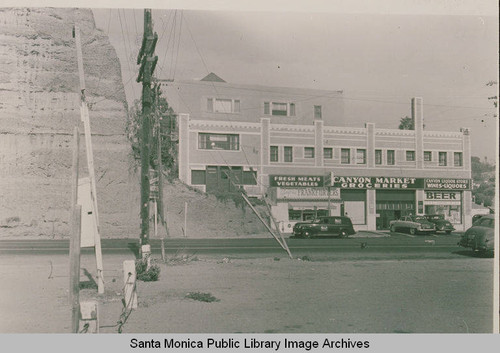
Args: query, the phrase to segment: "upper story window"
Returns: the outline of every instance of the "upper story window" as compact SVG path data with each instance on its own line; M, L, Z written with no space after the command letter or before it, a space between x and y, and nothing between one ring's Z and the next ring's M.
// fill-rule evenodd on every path
M381 165L382 163L382 150L375 150L375 164L377 165Z
M283 116L295 116L296 114L296 108L295 103L277 102L264 102L264 115Z
M462 152L454 152L454 166L459 167L463 166L463 163Z
M305 147L304 150L304 158L313 158L315 157L314 148L315 147Z
M439 166L447 166L447 152L439 152Z
M350 164L350 149L341 148L341 164Z
M357 149L356 152L356 163L359 164L366 164L366 150L364 149Z
M278 162L279 157L278 152L278 146L270 146L270 161L273 162Z
M314 108L314 118L317 119L322 119L322 106L320 105L315 105Z
M406 161L415 161L415 151L406 151Z
M198 138L198 149L217 150L239 150L239 134L226 134L204 133L199 133Z
M333 148L324 148L323 151L323 155L324 159L333 159Z
M387 165L395 165L395 151L393 150L387 150Z
M293 148L290 146L284 146L284 162L293 162Z
M207 111L217 113L240 113L240 100L227 99L213 98L207 98Z
M432 161L432 152L430 151L424 151L424 161L428 162Z

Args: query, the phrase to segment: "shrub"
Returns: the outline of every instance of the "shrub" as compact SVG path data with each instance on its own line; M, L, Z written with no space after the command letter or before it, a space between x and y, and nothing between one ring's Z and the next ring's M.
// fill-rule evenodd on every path
M147 260L145 259L138 259L135 264L136 270L136 278L139 280L147 282L150 281L157 281L159 278L160 271L160 267L159 266L155 264L151 264L148 270L147 265Z

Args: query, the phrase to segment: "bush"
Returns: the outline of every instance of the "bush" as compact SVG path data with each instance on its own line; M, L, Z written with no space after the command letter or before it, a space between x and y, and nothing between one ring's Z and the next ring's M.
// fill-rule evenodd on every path
M159 278L160 271L160 267L159 266L155 264L151 264L148 270L147 265L147 260L145 259L138 259L135 264L136 270L136 278L139 280L147 282L152 281L157 281Z

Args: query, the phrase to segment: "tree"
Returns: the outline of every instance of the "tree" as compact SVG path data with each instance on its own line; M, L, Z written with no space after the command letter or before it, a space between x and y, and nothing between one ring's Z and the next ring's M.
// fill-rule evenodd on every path
M494 96L492 96L488 97L488 100L492 100L494 105L495 109L498 108L498 96L496 95ZM496 81L488 81L490 82L486 83L486 87L487 86L493 87L491 86L496 85L499 83ZM497 117L497 115L495 112L494 117Z
M404 116L406 117L400 119L400 123L398 128L402 130L415 130L415 128L414 119L407 116Z
M163 169L169 177L175 178L178 177L177 148L177 127L176 116L173 110L168 104L167 100L161 95L159 91L153 109L152 122L153 131L151 145L150 158L150 165L155 167L158 163L158 143L161 143L161 156ZM131 144L133 156L136 160L140 160L140 156L141 136L140 132L142 121L141 111L142 113L141 100L135 100L133 106L129 111L126 129L127 136ZM158 141L158 137L157 129L160 128L160 141Z

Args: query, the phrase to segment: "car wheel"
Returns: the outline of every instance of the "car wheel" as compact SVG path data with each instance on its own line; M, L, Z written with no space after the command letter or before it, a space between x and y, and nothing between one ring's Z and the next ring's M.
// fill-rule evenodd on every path
M446 234L449 234L453 231L449 230L451 231L446 231Z
M347 237L347 233L343 230L342 230L339 235L341 239L342 238L343 238Z
M396 228L393 224L390 228L390 232L396 232Z
M416 228L410 228L409 232L411 235L415 235L416 233Z
M303 236L303 237L308 239L312 237L311 236L309 232L305 232Z

